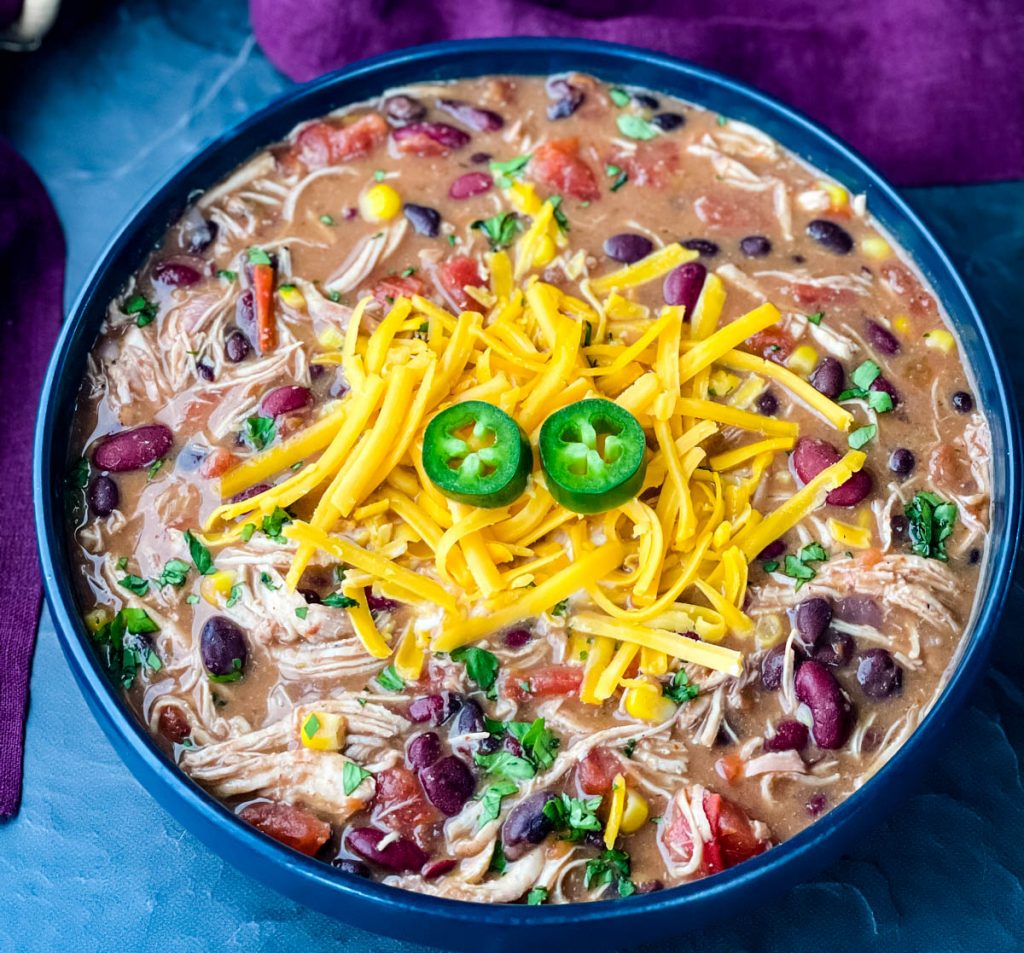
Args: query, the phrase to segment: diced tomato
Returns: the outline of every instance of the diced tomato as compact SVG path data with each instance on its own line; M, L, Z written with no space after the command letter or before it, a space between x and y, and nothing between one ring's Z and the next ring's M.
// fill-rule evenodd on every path
M848 289L838 289L804 283L793 283L782 287L782 291L787 294L799 305L804 308L811 308L853 304L857 298L856 293Z
M375 300L386 309L399 297L410 297L414 295L422 295L426 286L418 277L410 276L391 276L381 279L373 287L371 293Z
M743 775L744 763L741 757L736 754L729 754L718 759L715 763L715 769L717 774L730 784L734 783L738 779Z
M205 457L200 467L200 475L207 479L220 477L235 464L235 457L231 452L223 448L216 448Z
M659 189L664 187L678 171L681 157L680 148L673 141L663 140L659 142L639 143L635 152L628 154L613 152L609 159L609 164L617 166L627 173L630 186L651 186Z
M550 665L534 671L528 675L511 672L505 676L501 689L503 697L518 701L534 698L569 696L578 694L583 679L583 669L577 666L565 665Z
M615 754L603 746L595 746L579 763L576 770L576 781L579 788L585 795L603 795L609 792L616 775L622 772L622 760Z
M310 123L298 134L291 153L309 169L313 170L354 158L367 155L387 137L388 129L386 121L378 113L369 113L346 125L336 125L321 121Z
M376 773L376 788L374 817L375 821L408 836L420 825L432 823L440 819L439 813L429 802L416 776L404 766L398 766Z
M698 218L705 224L711 227L726 230L753 232L762 232L770 226L772 219L759 199L750 193L736 194L736 190L732 190L727 194L704 194L694 200L694 211Z
M705 792L703 803L719 852L723 869L734 866L763 852L767 845L756 837L752 824L744 811L728 799L711 792Z
M481 313L485 310L484 306L468 295L464 289L468 286L483 286L483 280L476 262L471 258L464 256L457 256L441 264L438 269L438 278L444 290L460 309L477 311Z
M242 819L274 839L308 856L313 856L331 836L331 829L330 825L311 814L295 806L283 803L263 802L247 806L238 814Z
M548 141L537 148L530 159L528 170L532 177L562 195L567 195L582 201L595 201L601 196L595 175L589 166L579 155L579 141L575 138Z
M756 333L745 341L745 346L751 353L782 365L793 350L794 342L787 332L776 325Z
M934 314L936 310L936 304L934 298L923 289L919 281L907 267L897 262L889 262L881 266L880 271L883 281L893 293L906 299L908 307L912 314L919 316Z

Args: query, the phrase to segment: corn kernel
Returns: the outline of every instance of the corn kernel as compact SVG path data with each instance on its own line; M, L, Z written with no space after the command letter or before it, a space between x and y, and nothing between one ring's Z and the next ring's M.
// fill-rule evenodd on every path
M304 309L306 305L306 301L301 291L294 284L283 284L278 289L278 293L283 303L292 308L297 310Z
M864 254L870 258L877 260L883 260L891 256L892 250L888 242L883 238L879 236L870 236L862 240L861 245L861 249Z
M925 343L927 346L947 354L952 353L955 348L956 344L954 337L950 332L943 329L929 331L924 334Z
M84 614L84 621L89 631L95 633L105 625L111 618L110 613L105 609L101 607L97 607Z
M819 355L815 348L808 345L803 345L796 348L787 361L787 366L796 373L809 377L813 372L818 362Z
M534 187L529 183L513 180L505 191L505 196L513 207L520 213L532 216L539 212L543 203L536 193Z
M631 834L641 829L648 819L649 813L649 805L643 796L630 788L627 788L624 808L620 828L621 833Z
M892 322L892 327L895 332L899 334L904 335L908 333L910 329L910 321L907 315L896 315Z
M318 335L318 341L324 348L341 348L344 342L344 338L340 331L333 327L327 327Z
M369 188L359 198L359 211L363 218L370 222L380 222L392 219L401 211L402 201L398 192L392 187L381 182Z
M755 639L758 650L764 650L769 649L780 643L788 634L790 628L784 626L779 616L771 614L765 614L757 617L755 624Z
M550 235L544 235L540 240L536 251L534 255L534 267L543 267L550 263L558 252L554 241Z
M849 194L845 188L835 183L823 180L819 180L818 185L828 194L831 211L841 211L848 207L849 201Z
M338 751L343 747L345 740L345 730L346 726L344 717L339 714L321 711L312 711L303 720L300 732L300 738L302 745L313 750L326 751Z
M716 369L710 374L709 381L709 395L716 397L722 397L726 396L734 390L738 385L740 380L738 376L729 372L720 369Z
M203 578L200 588L203 598L213 606L219 606L221 600L229 596L235 580L235 573L223 569Z
M841 522L830 517L827 521L827 527L832 537L838 544L855 549L866 549L871 545L872 537L871 531L864 527L860 527Z
M660 686L642 680L624 680L624 684L629 684L623 696L623 702L626 712L636 718L658 723L668 720L675 713L676 707L671 700L662 695Z

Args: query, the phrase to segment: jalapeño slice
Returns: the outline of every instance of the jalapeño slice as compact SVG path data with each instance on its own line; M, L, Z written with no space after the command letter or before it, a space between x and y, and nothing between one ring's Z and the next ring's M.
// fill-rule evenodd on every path
M425 473L444 495L457 501L485 508L503 507L517 498L524 490L533 462L530 445L515 421L498 407L483 401L466 401L448 408L436 415L425 428L422 456Z
M646 441L642 427L633 415L615 403L604 399L585 399L560 409L548 417L541 427L539 439L540 457L551 496L564 507L578 513L591 514L614 508L634 497L640 491L646 472Z

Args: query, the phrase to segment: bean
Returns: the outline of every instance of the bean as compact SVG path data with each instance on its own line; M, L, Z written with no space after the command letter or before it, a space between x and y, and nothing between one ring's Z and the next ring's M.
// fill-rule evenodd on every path
M916 462L915 457L912 451L906 448L898 448L891 453L889 460L889 467L890 471L899 477L904 478L910 475L914 468Z
M382 109L390 125L399 127L420 121L427 115L427 107L416 99L410 96L402 94L397 94L386 98L383 102Z
M890 519L890 529L894 540L901 541L907 541L909 530L909 520L904 514L894 514Z
M197 206L192 206L181 219L181 245L192 254L198 254L204 251L215 240L219 230L217 223L203 217Z
M416 233L433 238L439 234L441 215L436 209L410 203L404 205L403 212Z
M295 590L303 597L307 605L322 605L322 599L319 592L315 589L304 587L300 587Z
M193 285L199 282L203 276L200 270L192 265L178 261L162 261L153 267L153 280L168 287L184 287Z
M93 462L98 469L113 472L122 472L143 469L167 454L173 443L172 433L167 427L159 424L151 424L109 435L101 439L93 451Z
M778 399L771 390L765 390L757 399L756 405L759 412L765 416L772 416L778 411L779 405Z
M810 378L811 385L829 399L834 399L842 392L845 380L845 373L842 364L834 357L826 356L819 363Z
M888 356L894 355L900 351L901 345L898 339L887 329L877 322L869 321L866 327L866 335L870 344L880 352Z
M682 114L670 112L665 112L654 115L650 120L650 123L663 132L670 132L680 128L685 124L685 118Z
M270 483L258 483L230 497L227 502L231 504L242 502L268 490L272 488Z
M883 392L889 395L894 407L898 406L901 400L899 393L892 383L885 377L880 375L869 386L869 390L876 392Z
M409 705L408 716L411 721L418 723L428 722L434 725L440 725L447 721L464 704L461 696L451 692L443 692L435 694L422 696L413 700Z
M199 360L196 364L196 369L199 376L204 380L208 382L214 381L215 375L213 367L204 360Z
M465 101L448 99L440 99L437 106L476 132L485 132L497 131L504 126L504 117L493 111L477 107Z
M864 694L874 699L886 698L898 692L901 688L903 671L890 652L881 648L872 648L861 654L857 669L857 680Z
M452 732L454 736L459 736L486 731L483 711L479 703L470 698L465 698L453 725Z
M758 560L772 560L777 558L783 554L785 550L785 543L781 540L777 540L767 545L758 555Z
M408 140L417 140L423 138L431 141L444 149L453 151L461 148L468 144L471 138L467 133L446 123L438 122L415 122L395 130L393 134L394 141L399 144Z
M492 188L493 182L491 175L481 172L469 172L459 177L453 181L449 189L449 195L452 199L461 200L484 194Z
M698 252L701 257L713 257L720 253L720 247L714 242L706 239L698 238L692 238L681 241L680 244L687 249Z
M252 348L257 348L258 333L256 325L254 298L252 290L246 290L239 297L236 303L235 323L244 335Z
M493 158L492 154L483 151L473 153L470 157L470 162L474 164L484 164L489 162Z
M408 744L406 754L408 765L417 770L423 770L438 761L442 754L442 746L439 736L434 732L428 731L414 737Z
M312 402L312 394L307 388L296 385L287 385L275 389L267 393L261 401L261 409L266 416L277 417L304 408Z
M457 864L456 858L442 858L437 860L428 862L421 871L421 876L426 880L432 880L444 875L454 869Z
M167 705L161 709L158 719L158 730L164 738L176 744L182 743L191 733L191 726L185 714L178 705Z
M840 455L836 448L826 441L808 437L801 437L797 442L791 456L791 461L796 474L803 483L807 483L828 467L839 461Z
M547 84L547 93L555 101L548 106L547 115L549 120L554 121L567 118L576 112L585 99L585 91L562 78L551 78Z
M505 645L511 648L519 648L524 646L529 642L532 637L532 633L529 629L523 628L516 628L504 633L503 640Z
M668 305L682 305L685 309L685 317L691 317L704 284L707 273L706 267L698 262L690 262L677 267L666 276L663 286L663 297Z
M119 490L113 479L108 476L101 475L94 478L89 485L87 493L88 505L95 516L104 517L108 515L119 505Z
M813 659L833 669L844 667L851 660L854 649L854 640L850 635L831 629L826 634L824 640L815 649L812 655Z
M437 761L420 771L420 781L429 800L446 816L451 817L459 813L473 794L475 787L475 779L472 772L463 760L453 754Z
M251 346L247 338L244 333L236 328L230 331L225 338L224 349L225 356L228 361L236 364L244 361L251 351Z
M971 395L964 391L958 391L952 395L951 402L953 409L957 412L963 414L970 413L973 409L974 405L974 401Z
M841 507L852 507L857 505L869 495L873 487L873 481L871 475L865 469L855 473L843 484L826 495L826 501L829 505Z
M772 648L762 657L760 667L760 675L762 686L769 691L776 691L780 686L785 662L786 644L781 644Z
M824 219L815 219L808 224L806 230L808 236L833 253L843 255L847 254L853 249L853 240L849 233L837 223Z
M853 726L852 707L832 673L821 663L809 659L798 668L795 679L796 697L810 708L812 719L812 731L815 742L819 747L830 750L838 749L847 741Z
M392 599L374 594L372 590L366 592L366 596L367 607L371 613L386 613L393 612L398 608L399 603Z
M653 242L645 236L633 233L619 233L609 237L604 241L603 248L605 255L614 260L629 264L633 263L649 255L653 250Z
M764 257L770 254L772 250L772 245L770 241L767 237L759 235L753 235L742 238L739 244L740 250L744 256L754 258Z
M393 834L376 828L362 827L350 829L345 840L347 849L394 873L417 871L428 861L429 857L414 841L403 836L392 840ZM389 842L384 846L379 846L386 838Z
M545 806L556 798L551 791L538 791L522 799L509 813L501 829L501 841L506 857L510 860L516 860L523 856L530 848L543 842L554 831L554 825L544 812Z
M800 751L806 746L809 739L809 734L807 726L800 722L793 720L787 720L776 725L772 736L764 740L763 745L764 750L770 752L780 752L790 750Z
M224 676L244 671L247 660L248 650L245 636L241 628L232 620L223 616L213 616L205 622L201 631L200 648L203 663L209 673L215 676Z
M654 110L658 109L660 104L657 98L649 94L641 92L633 92L632 97L634 103L644 109Z
M824 794L817 792L810 797L805 805L805 809L808 815L812 817L817 817L824 811L827 806L827 799Z
M337 857L330 861L332 867L335 869L351 875L363 878L368 878L372 875L370 869L365 863L347 858L341 857Z
M665 888L665 884L660 880L656 879L652 879L636 884L635 894L642 895L653 893L661 890Z
M832 608L827 599L815 597L803 601L797 605L794 614L795 626L800 637L799 642L800 648L809 654L817 644L828 628L832 619Z

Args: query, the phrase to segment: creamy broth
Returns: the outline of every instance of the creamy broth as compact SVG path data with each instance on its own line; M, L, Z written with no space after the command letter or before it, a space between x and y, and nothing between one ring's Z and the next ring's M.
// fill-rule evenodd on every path
M684 102L575 75L553 78L496 77L409 88L301 126L196 200L113 303L90 359L74 422L69 493L77 588L86 622L131 707L186 773L267 834L346 872L458 900L542 903L629 896L716 873L793 836L864 783L913 731L940 690L971 616L989 515L989 432L939 302L856 197L751 127ZM637 488L601 513L583 515L555 501L559 472L543 456L543 421L596 397L624 406L643 432ZM522 427L533 461L524 489L499 507L451 500L428 476L427 422L466 399L485 400ZM603 464L571 464L602 474L618 452L597 439ZM534 590L559 596L540 608Z

